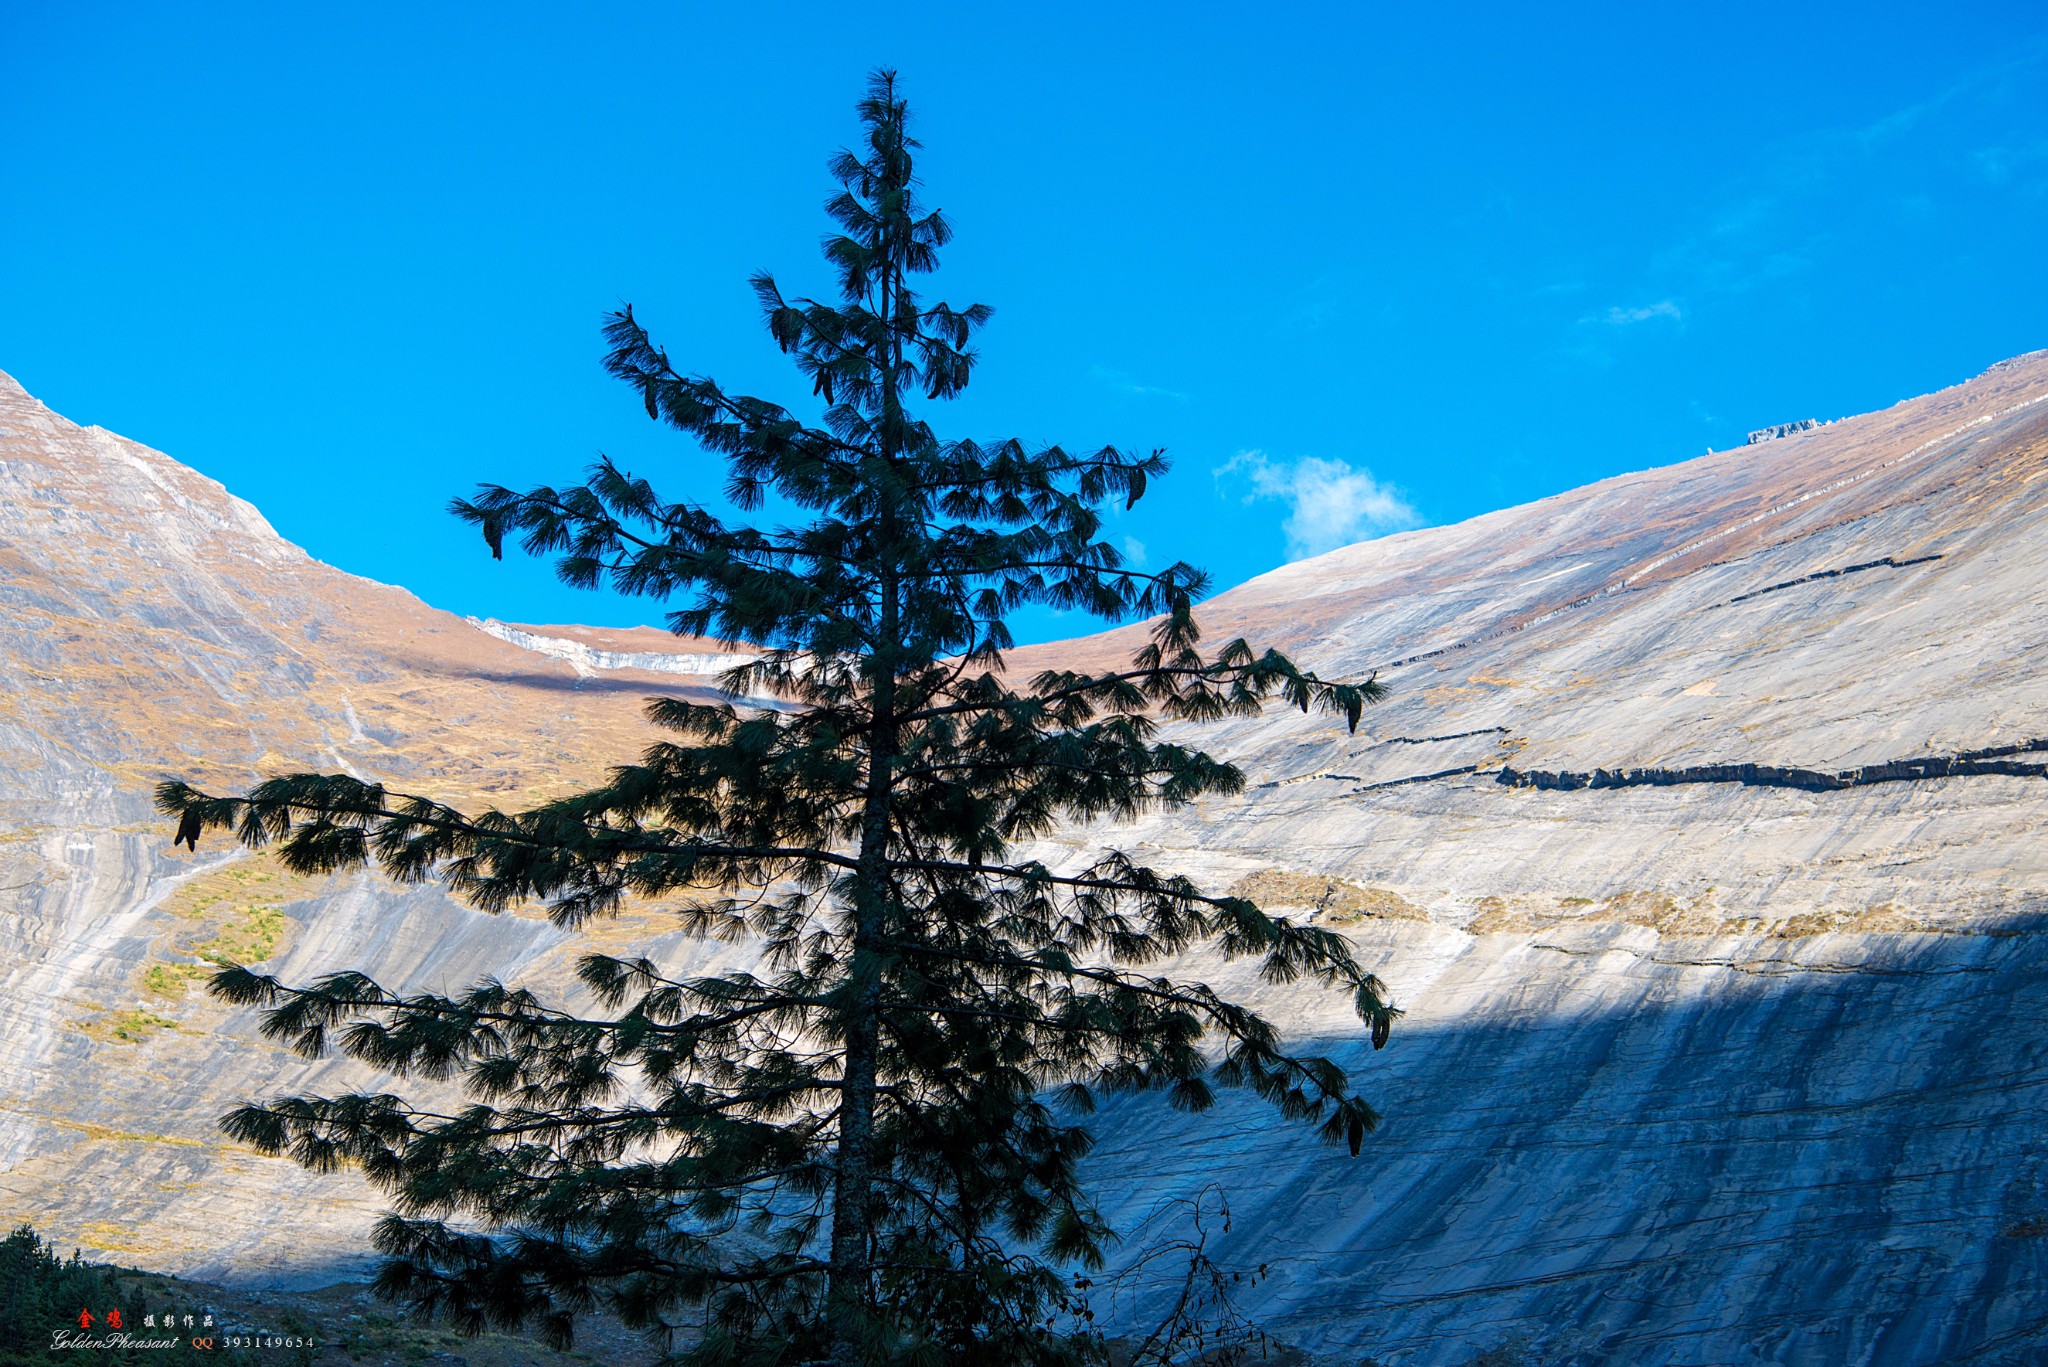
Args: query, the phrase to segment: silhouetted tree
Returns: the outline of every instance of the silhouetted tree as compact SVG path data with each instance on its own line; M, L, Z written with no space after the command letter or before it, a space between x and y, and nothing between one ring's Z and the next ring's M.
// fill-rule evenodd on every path
M0 1241L0 1367L41 1367L53 1361L108 1367L256 1367L305 1367L313 1360L313 1327L291 1310L283 1312L279 1323L267 1326L278 1347L246 1347L247 1336L225 1326L172 1324L169 1311L208 1313L184 1286L143 1278L121 1268L83 1261L77 1248L64 1260L28 1225L20 1225ZM156 1323L156 1312L165 1312L165 1323Z
M802 518L771 530L729 523L601 460L575 488L483 489L453 506L498 553L512 536L571 583L678 602L671 627L760 650L723 679L725 703L654 699L647 713L668 735L598 789L517 814L470 814L345 776L291 775L225 799L170 782L158 797L186 843L220 827L308 872L375 862L402 881L438 878L485 910L539 898L565 927L614 911L627 896L660 902L694 933L757 946L754 971L671 977L646 959L584 958L580 975L610 1014L577 1015L490 980L459 996L396 997L354 972L295 987L237 968L216 977L217 994L268 1008L264 1031L314 1056L333 1046L381 1070L460 1081L475 1104L441 1115L386 1094L278 1099L227 1116L234 1137L317 1168L357 1163L399 1206L380 1226L381 1289L471 1328L529 1323L564 1344L576 1312L606 1302L640 1327L685 1326L679 1359L692 1364L1071 1363L1101 1356L1067 1266L1096 1267L1113 1237L1084 1190L1085 1118L1100 1093L1161 1091L1176 1111L1203 1111L1216 1084L1246 1087L1354 1154L1377 1117L1329 1059L1291 1054L1252 1010L1150 967L1198 944L1257 959L1265 976L1348 991L1377 1046L1396 1015L1343 940L1107 851L1086 867L1050 867L1018 851L1051 831L1240 790L1238 770L1159 731L1160 723L1248 715L1273 698L1357 723L1377 684L1328 682L1236 640L1204 654L1190 607L1208 581L1187 564L1142 574L1099 537L1105 501L1135 502L1167 467L1161 455L941 439L910 407L962 391L989 308L927 303L910 287L951 236L944 218L919 206L904 104L886 71L858 107L866 143L831 161L837 302L787 297L767 275L752 281L773 339L811 382L822 422L678 369L628 309L609 319L607 369L638 392L648 412L727 461L730 503L751 512L772 494ZM1006 614L1029 604L1158 622L1128 669L1008 676Z

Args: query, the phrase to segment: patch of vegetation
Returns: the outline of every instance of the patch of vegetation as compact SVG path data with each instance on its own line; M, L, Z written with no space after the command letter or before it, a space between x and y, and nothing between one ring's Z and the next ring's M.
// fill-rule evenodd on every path
M182 920L199 922L206 935L177 947L198 962L159 961L144 968L139 981L143 994L160 1001L184 1000L192 983L205 980L221 967L260 963L276 955L288 929L283 906L310 892L311 881L282 869L267 855L193 879L170 900L165 909Z
M1690 909L1666 890L1625 890L1607 899L1596 912L1589 914L1588 919L1642 926L1664 932L1668 930L1676 932L1680 925L1686 923Z
M81 1227L77 1235L85 1245L104 1253L129 1254L149 1251L149 1245L135 1238L133 1229L107 1222L94 1222Z
M1560 924L1623 924L1643 926L1667 935L1710 935L1722 933L1727 927L1712 905L1716 890L1710 888L1700 894L1683 899L1665 890L1624 890L1602 899L1579 895L1559 897L1553 903L1534 898L1485 897L1476 901L1477 914L1466 927L1467 933L1532 932Z
M1790 917L1772 928L1769 933L1776 938L1800 938L1841 932L1864 933L1901 933L1933 929L1918 920L1903 905L1896 902L1886 902L1860 909L1820 908Z
M436 1360L451 1367L522 1367L526 1364L558 1364L567 1367L596 1360L589 1353L552 1350L523 1337L492 1332L469 1340L408 1319L395 1321L382 1316L365 1315L361 1323L342 1330L319 1360L321 1366L347 1364L363 1367L404 1367Z
M191 983L209 975L214 970L211 964L186 964L156 963L147 968L142 975L143 990L149 996L160 1000L173 1001L182 999Z
M1529 912L1516 906L1508 899L1496 896L1478 898L1475 917L1465 926L1467 933L1474 935L1505 932L1529 931L1537 928L1538 922Z
M82 1023L79 1027L87 1036L101 1042L127 1044L138 1043L162 1032L180 1030L176 1021L144 1009L131 1009L111 1012L92 1021Z
M210 939L193 947L191 952L207 962L217 965L259 963L272 957L283 937L285 922L281 904L264 903L239 907L237 916L222 926L217 934Z
M266 855L190 880L167 905L167 910L183 919L204 922L215 932L208 940L191 945L187 951L212 963L254 963L269 958L276 950L284 933L283 905L310 890L310 880L281 869L270 856Z
M1389 889L1366 886L1326 876L1269 868L1243 878L1229 889L1231 895L1248 898L1264 907L1301 907L1311 909L1316 919L1340 924L1368 919L1429 920L1427 911Z
M1583 896L1558 897L1554 912L1532 912L1521 914L1516 924L1491 925L1489 929L1540 929L1564 921L1583 924L1627 924L1653 929L1662 935L1695 936L1722 934L1727 927L1712 905L1717 890L1710 888L1699 894L1683 898L1663 889L1623 890L1602 899Z
M84 1134L93 1139L108 1142L128 1142L161 1144L184 1147L207 1147L196 1140L172 1136L116 1130L106 1126L49 1116L38 1117L43 1123L54 1124Z
M1556 898L1554 911L1532 899L1485 897L1476 902L1477 915L1465 928L1471 934L1538 931L1561 923L1637 925L1671 936L1714 936L1764 934L1777 939L1794 939L1834 933L1940 933L1942 928L1930 925L1904 905L1893 900L1861 908L1820 908L1773 920L1756 914L1724 915L1714 906L1719 889L1710 887L1698 893L1682 896L1663 889L1626 889L1601 899L1577 895Z

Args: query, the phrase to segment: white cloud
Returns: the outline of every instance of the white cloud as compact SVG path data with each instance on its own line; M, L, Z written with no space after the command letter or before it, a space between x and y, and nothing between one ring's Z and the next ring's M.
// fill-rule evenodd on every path
M1122 538L1122 548L1126 564L1140 568L1144 567L1148 562L1148 549L1143 542L1134 537L1127 535Z
M1246 450L1213 472L1221 483L1227 475L1241 478L1250 488L1241 501L1278 500L1290 509L1283 523L1290 560L1303 559L1385 533L1419 525L1419 514L1391 487L1378 482L1368 470L1355 468L1345 461L1310 457L1277 463L1258 450Z
M1683 314L1678 305L1669 298L1644 306L1625 308L1617 306L1609 309L1602 320L1613 326L1627 326L1659 318L1682 320Z

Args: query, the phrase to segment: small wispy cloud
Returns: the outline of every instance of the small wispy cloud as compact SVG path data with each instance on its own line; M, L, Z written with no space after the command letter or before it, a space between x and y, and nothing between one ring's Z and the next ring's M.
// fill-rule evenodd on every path
M1283 525L1290 560L1303 559L1379 535L1420 525L1419 514L1395 489L1376 480L1370 472L1340 460L1306 457L1291 461L1274 461L1260 450L1246 450L1213 471L1220 487L1246 489L1239 497L1244 504L1264 500L1281 501L1289 509Z
M1142 569L1149 562L1148 548L1143 542L1134 537L1127 535L1122 538L1122 549L1126 564Z
M2048 157L2048 141L2006 143L1970 153L1969 161L1982 179L1991 184L2001 186L2017 183L2027 184L2038 194L2043 180L2033 168Z
M1591 288L1607 295L1634 296L1630 303L1560 313L1559 357L1590 366L1611 367L1619 349L1693 327L1718 301L1782 288L1817 266L1842 256L1844 237L1903 219L1922 219L1951 210L1952 170L1968 172L1977 183L2035 203L2048 201L2048 178L2027 154L2048 160L2048 147L2030 119L2048 60L2048 41L2037 37L1942 89L1860 125L1822 128L1776 141L1703 195L1704 208L1624 276L1598 278ZM1987 144L1982 129L1999 130Z
M1679 321L1684 317L1681 309L1672 299L1663 299L1651 304L1633 307L1612 306L1602 315L1596 315L1586 321L1599 321L1611 326L1628 326L1663 318Z
M1155 397L1186 401L1189 396L1182 392L1162 387L1139 384L1127 372L1096 366L1091 368L1091 377L1117 392L1136 397Z

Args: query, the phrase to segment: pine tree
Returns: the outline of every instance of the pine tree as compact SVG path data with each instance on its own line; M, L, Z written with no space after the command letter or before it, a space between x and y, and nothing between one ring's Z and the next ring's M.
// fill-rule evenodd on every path
M638 1327L679 1326L678 1359L693 1364L1070 1363L1103 1353L1073 1287L1115 1241L1081 1181L1089 1110L1103 1093L1160 1092L1175 1111L1203 1111L1216 1084L1246 1088L1355 1155L1377 1117L1331 1060L1289 1053L1268 1021L1201 984L1159 975L1158 961L1203 944L1257 959L1266 978L1349 992L1377 1047L1397 1014L1340 938L1106 851L1085 868L1055 868L1018 852L1048 832L1241 790L1238 770L1161 732L1161 724L1250 715L1271 699L1357 721L1380 685L1326 681L1237 640L1205 654L1192 610L1207 578L1186 564L1143 574L1100 538L1108 499L1134 504L1167 466L1161 455L940 439L910 405L954 397L968 384L987 307L926 303L912 288L951 236L945 218L920 206L905 108L892 73L879 72L858 108L866 145L832 159L836 302L786 297L766 274L752 280L772 338L810 381L821 422L678 369L628 308L608 319L606 369L638 391L648 413L727 461L731 505L752 512L772 496L802 518L771 530L729 523L601 459L574 488L482 489L452 506L499 555L514 536L571 582L669 601L671 628L759 651L723 679L723 703L654 699L647 714L667 735L595 790L523 812L473 815L346 776L294 774L227 798L168 782L158 796L186 844L223 827L307 873L375 863L402 881L437 878L486 911L537 898L569 928L635 899L665 907L695 934L753 945L753 971L671 977L650 961L588 955L579 972L603 1010L579 1015L488 979L463 994L397 997L355 972L294 986L236 967L215 978L219 996L266 1008L264 1031L313 1057L332 1047L389 1073L457 1081L474 1104L442 1114L384 1094L276 1099L226 1116L233 1137L316 1168L357 1163L397 1204L377 1229L383 1291L470 1329L527 1324L562 1345L578 1312L606 1303ZM1009 675L1005 616L1030 603L1156 624L1128 669Z

